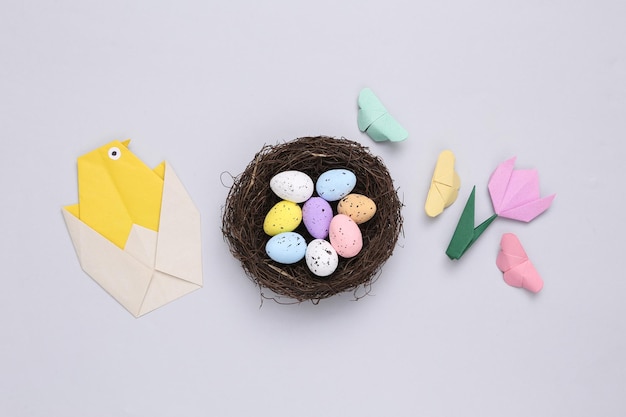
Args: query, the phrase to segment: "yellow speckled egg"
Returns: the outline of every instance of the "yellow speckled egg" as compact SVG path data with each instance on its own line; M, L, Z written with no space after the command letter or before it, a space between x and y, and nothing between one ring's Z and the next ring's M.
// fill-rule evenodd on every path
M282 200L271 208L265 218L263 226L264 232L270 236L274 236L283 232L290 232L296 229L299 225L302 219L302 211L299 205L293 202L285 200Z
M338 213L349 216L356 224L361 224L369 220L373 217L377 210L376 205L372 199L360 194L353 193L346 196L339 201L337 208Z

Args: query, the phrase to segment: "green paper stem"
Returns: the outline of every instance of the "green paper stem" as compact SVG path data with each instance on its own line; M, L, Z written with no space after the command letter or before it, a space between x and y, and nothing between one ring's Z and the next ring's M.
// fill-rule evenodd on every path
M484 221L478 226L474 229L474 236L465 249L466 252L473 244L478 238L488 227L498 216L497 214L493 214L493 215Z
M462 256L495 219L498 214L494 214L478 226L474 228L475 212L475 186L474 186L462 213L456 228L446 252L450 259L460 259Z

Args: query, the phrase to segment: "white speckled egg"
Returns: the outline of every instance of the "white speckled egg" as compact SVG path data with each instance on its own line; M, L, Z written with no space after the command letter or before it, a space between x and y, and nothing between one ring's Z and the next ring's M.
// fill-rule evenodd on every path
M307 246L305 239L299 234L295 232L283 232L285 233L280 233L270 238L266 245L266 253L274 261L284 264L292 264L297 262L304 258L306 252Z
M285 200L282 200L273 206L265 217L263 227L266 234L273 236L283 232L290 232L295 230L301 222L302 218L302 211L299 205L293 202Z
M354 173L345 169L332 169L321 174L316 183L316 190L318 195L328 201L336 201L348 195L354 188L356 184L356 177Z
M324 277L331 275L336 269L338 265L338 254L330 243L323 239L314 239L307 246L305 257L306 263L310 271L317 276Z
M312 179L306 174L302 172L294 170L280 172L270 179L270 187L277 196L284 200L291 201L297 203L301 203L309 199L312 195L315 189Z
M337 214L332 220L330 225L329 234L330 243L337 252L340 257L349 258L356 256L362 248L363 244L362 235L358 225L349 217L343 214Z

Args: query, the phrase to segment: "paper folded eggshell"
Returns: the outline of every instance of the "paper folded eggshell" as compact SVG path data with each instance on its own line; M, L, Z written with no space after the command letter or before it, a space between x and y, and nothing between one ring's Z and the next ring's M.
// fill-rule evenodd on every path
M62 212L82 269L132 314L137 318L203 286L202 273L200 214L171 166L166 163L158 233L134 223L124 249L121 249L82 221L67 208L63 208Z

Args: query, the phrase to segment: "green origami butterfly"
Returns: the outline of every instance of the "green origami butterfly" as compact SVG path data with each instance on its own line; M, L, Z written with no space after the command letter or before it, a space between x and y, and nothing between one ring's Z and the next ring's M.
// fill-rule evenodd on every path
M364 88L360 93L358 99L358 104L359 108L357 116L357 123L360 131L365 132L375 141L388 141L396 142L405 140L408 136L408 132L389 114L384 106L370 88Z

